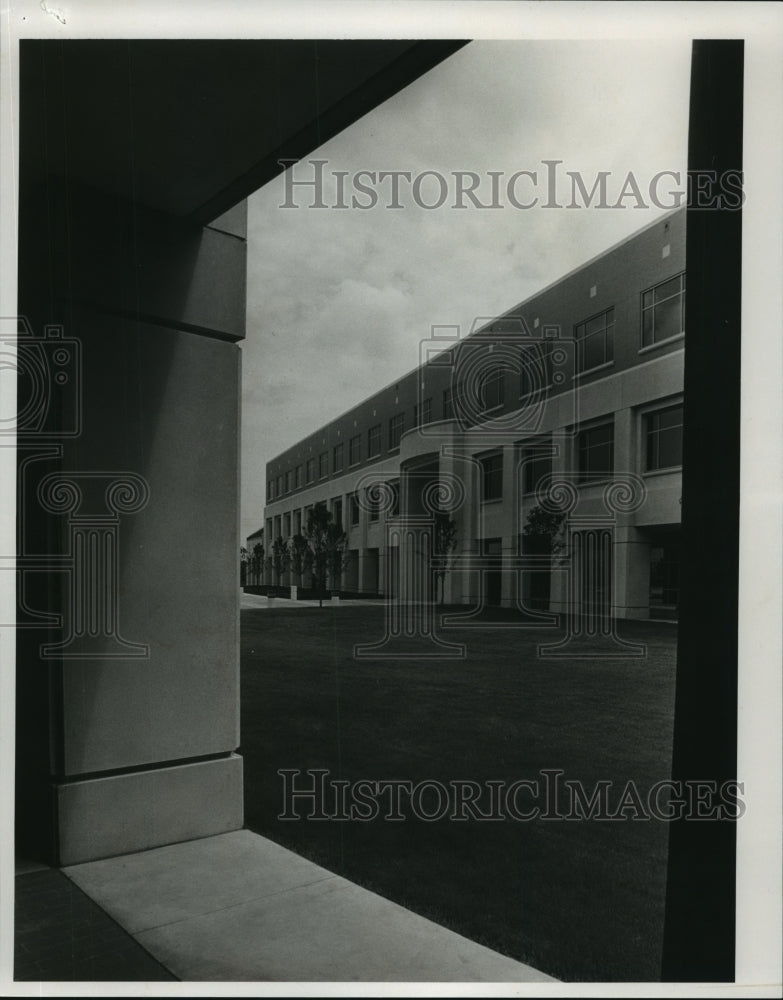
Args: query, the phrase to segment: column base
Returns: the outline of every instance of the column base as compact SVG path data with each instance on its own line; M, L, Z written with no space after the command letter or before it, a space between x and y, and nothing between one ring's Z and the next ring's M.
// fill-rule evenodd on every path
M241 829L243 825L243 759L235 754L222 758L65 783L56 786L59 839L59 865L65 866Z

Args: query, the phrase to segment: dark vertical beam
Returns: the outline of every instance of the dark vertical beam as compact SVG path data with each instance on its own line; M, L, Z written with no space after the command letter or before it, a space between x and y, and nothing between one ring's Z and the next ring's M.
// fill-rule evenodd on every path
M741 253L741 210L720 202L721 177L742 167L743 41L694 41L691 84L688 166L692 182L698 172L715 171L715 183L693 184L687 217L687 341L685 355L685 409L682 517L683 547L672 777L676 781L713 781L718 787L737 778L737 677ZM665 981L734 981L736 828L732 819L697 820L692 815L671 823L662 975Z

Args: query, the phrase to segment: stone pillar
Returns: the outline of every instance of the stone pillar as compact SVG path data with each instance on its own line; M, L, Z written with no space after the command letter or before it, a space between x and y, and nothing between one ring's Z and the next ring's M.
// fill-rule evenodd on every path
M518 468L519 450L514 444L508 444L503 446L503 463L502 552L504 565L508 559L508 568L503 567L501 581L501 605L508 607L516 607L520 583L519 572L511 568L511 564L518 554L518 535L521 530L521 487Z
M43 586L25 584L24 602L59 618L59 627L19 630L18 652L17 837L47 861L66 865L237 829L243 824L242 760L235 752L239 742L238 637L238 421L241 353L236 342L244 335L245 260L244 211L230 213L214 227L196 228L88 190L44 190L24 192L20 216L20 311L28 314L36 339L50 323L62 322L65 339L78 346L76 369L50 348L52 380L58 380L58 358L69 390L58 394L58 406L74 408L78 434L64 414L59 439L47 462L20 467L20 525L40 551Z
M553 440L554 453L552 461L552 474L554 480L562 480L568 472L573 472L576 468L575 444L572 439L564 437L558 437ZM570 609L569 586L568 573L557 570L557 560L553 558L553 565L550 594L550 610L559 613L568 613ZM561 555L567 559L571 548L571 539L567 528Z

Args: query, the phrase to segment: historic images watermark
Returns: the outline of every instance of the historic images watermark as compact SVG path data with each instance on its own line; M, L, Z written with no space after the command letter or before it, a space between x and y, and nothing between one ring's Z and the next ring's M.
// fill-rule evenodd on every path
M378 820L397 822L413 819L427 822L566 821L598 820L611 822L688 820L693 821L738 820L745 814L744 783L733 780L660 780L644 787L633 781L598 780L589 787L582 781L566 777L563 769L541 769L535 777L506 780L427 779L421 780L364 778L353 780L331 778L329 769L284 768L277 771L282 780L282 810L277 820L348 821L368 822Z
M327 169L328 159L282 159L277 161L283 168L284 197L279 209L303 208L343 210L402 209L413 207L424 210L453 209L457 210L604 209L675 209L684 206L706 210L740 210L745 200L742 172L736 170L719 173L709 170L690 171L662 170L646 178L631 171L619 175L609 171L597 171L590 175L582 171L566 169L562 159L542 159L531 169L479 172L468 170L444 172L433 169L417 172L402 170L355 170Z

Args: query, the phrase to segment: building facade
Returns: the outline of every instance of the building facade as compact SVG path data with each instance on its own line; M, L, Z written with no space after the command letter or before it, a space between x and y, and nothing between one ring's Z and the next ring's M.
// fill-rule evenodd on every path
M477 323L465 338L452 328L435 328L421 346L419 366L268 462L264 525L266 544L301 533L311 507L324 502L347 534L348 560L338 587L348 593L426 597L432 585L431 523L441 511L456 523L456 546L443 584L446 603L571 612L598 605L620 618L673 618L677 609L682 451L682 403L685 326L685 210L677 210L658 220L498 317ZM401 561L400 544L411 547Z

